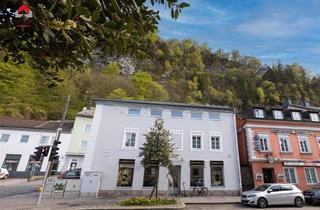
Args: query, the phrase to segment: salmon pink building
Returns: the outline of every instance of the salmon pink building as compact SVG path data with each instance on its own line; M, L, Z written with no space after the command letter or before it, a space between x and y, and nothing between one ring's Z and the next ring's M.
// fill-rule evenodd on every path
M249 110L244 111L237 119L239 149L240 161L242 176L243 188L248 189L266 183L290 183L294 184L303 190L308 189L312 186L318 184L320 180L320 116L319 118L320 108L312 106L308 103L304 103L301 105L293 105L288 99L283 106L275 107L255 107Z

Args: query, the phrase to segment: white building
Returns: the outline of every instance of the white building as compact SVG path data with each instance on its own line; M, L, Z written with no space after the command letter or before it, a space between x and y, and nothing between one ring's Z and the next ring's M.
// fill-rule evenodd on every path
M31 156L34 152L36 147L40 145L52 145L60 121L29 120L25 119L18 119L6 117L2 117L0 120L0 162L1 166L8 169L11 177L28 177L30 174L32 162ZM63 166L67 148L69 144L73 122L71 121L66 121L60 138L61 144L59 144L59 160L61 164L54 164L53 170L61 171ZM41 161L37 162L35 169L35 175L43 174L47 168L48 157L46 157Z
M94 108L90 108L90 109L85 107L81 112L77 113L74 123L74 125L71 134L71 138L70 143L66 152L66 156L63 169L64 170L78 169L82 168L82 165L86 150L87 149L88 141L90 141L90 135L92 120L94 112Z
M173 167L171 171L174 180L175 190L179 192L191 191L194 184L198 179L203 179L205 185L213 195L236 195L241 190L236 129L234 109L221 106L197 105L155 102L114 100L96 99L96 108L92 124L91 137L89 142L82 169L83 172L100 172L102 176L99 195L120 194L134 194L149 193L152 188L152 179L156 173L153 167L143 169L139 155L139 149L145 141L144 135L154 124L156 117L163 117L166 128L172 133L172 140L175 145L178 158L173 161ZM168 189L168 182L167 177L168 169L160 167L159 189L161 193L166 193Z

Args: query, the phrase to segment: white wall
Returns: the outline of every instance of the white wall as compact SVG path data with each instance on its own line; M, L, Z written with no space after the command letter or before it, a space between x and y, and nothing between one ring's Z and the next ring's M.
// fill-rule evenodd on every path
M52 144L53 137L56 135L54 131L31 130L31 129L27 130L23 130L4 128L0 128L0 138L2 134L9 134L10 136L8 142L4 143L5 142L0 142L0 162L1 167L5 158L6 154L21 154L21 158L18 166L17 171L25 171L27 166L30 155L34 153L35 149L39 144L42 136L49 136L49 143ZM59 171L63 170L62 169L70 139L70 133L62 133L60 137L61 144L59 146L59 150L60 162L58 170ZM20 143L21 135L29 135L29 139L27 143ZM46 170L48 159L48 157L46 157L43 162L41 169L41 172L44 172Z
M205 184L209 189L226 190L239 190L239 184L238 171L239 167L237 159L236 135L235 130L234 115L232 111L226 112L221 112L221 120L217 121L209 120L208 110L202 109L204 118L203 120L197 120L191 119L190 109L185 109L183 119L175 119L170 116L171 113L169 107L160 107L164 108L162 117L165 123L165 127L170 130L183 130L183 151L178 151L179 157L174 162L182 166L181 181L181 186L184 181L187 190L190 186L190 160L205 160L204 174ZM123 188L116 187L119 159L135 159L135 164L133 182L133 186L128 188L134 190L142 190L143 180L144 168L140 165L141 158L138 158L139 148L145 140L143 134L147 133L148 128L153 126L155 118L150 116L150 108L142 108L142 116L128 116L127 106L123 106L103 105L103 102L97 102L96 109L93 121L91 136L84 162L83 171L93 171L102 173L102 177L101 190L119 190ZM210 187L210 161L224 161L224 172L225 186L221 187ZM137 149L122 149L123 137L125 128L139 128L138 143ZM214 152L209 150L209 131L217 131L222 133L223 147L223 152ZM190 151L190 131L203 131L203 151ZM166 190L168 185L166 177L166 169L161 168L160 177L159 190Z

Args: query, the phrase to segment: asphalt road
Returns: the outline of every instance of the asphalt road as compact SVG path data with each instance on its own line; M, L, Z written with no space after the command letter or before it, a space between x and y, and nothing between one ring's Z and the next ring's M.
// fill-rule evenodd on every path
M26 180L22 179L9 179L5 180L0 180L0 199L12 196L21 195L25 195L31 193L37 192L37 188L39 187L40 183L41 182L37 181L27 182Z
M219 204L215 204L213 205L188 205L183 209L190 210L256 210L260 208L255 207L245 206L241 204L225 204L221 205ZM268 207L267 210L292 210L296 209L305 210L319 210L320 208L320 206L311 206L307 205L302 208L299 208L291 206L278 206Z

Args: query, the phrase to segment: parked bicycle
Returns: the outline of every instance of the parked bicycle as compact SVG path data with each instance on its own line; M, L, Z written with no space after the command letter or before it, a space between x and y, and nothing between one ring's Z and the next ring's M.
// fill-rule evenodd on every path
M204 186L204 183L202 179L199 179L195 184L194 188L193 189L192 196L207 196L209 191L207 187Z

